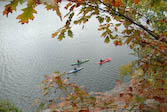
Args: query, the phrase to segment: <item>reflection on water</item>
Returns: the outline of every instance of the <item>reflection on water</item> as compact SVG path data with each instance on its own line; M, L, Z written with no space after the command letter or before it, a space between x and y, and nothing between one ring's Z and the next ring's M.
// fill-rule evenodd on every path
M85 68L76 74L69 75L72 81L73 81L79 85L84 85L88 91L99 91L103 92L112 89L115 84L115 79L117 79L117 70L120 65L126 64L135 58L129 55L130 51L127 47L114 47L114 45L109 44L105 44L103 38L99 37L101 35L97 30L97 26L96 21L97 20L93 19L86 25L84 30L78 27L74 27L72 31L75 31L73 39L67 38L60 42L57 39L51 38L51 34L62 25L58 18L55 14L55 12L48 12L43 9L43 6L41 6L36 8L40 11L34 21L24 25L18 24L18 20L15 19L17 14L21 12L15 12L12 14L10 14L8 18L2 15L1 12L0 19L0 72L0 98L4 98L12 100L14 102L26 112L30 112L30 104L33 102L34 98L38 97L40 93L39 85L43 79L45 74L48 74L58 70L62 72L67 72L74 68L69 65L74 62L78 59L89 59L90 61L81 66ZM101 59L109 57L113 57L112 61L101 66L96 63ZM3 10L4 2L0 2L0 10Z

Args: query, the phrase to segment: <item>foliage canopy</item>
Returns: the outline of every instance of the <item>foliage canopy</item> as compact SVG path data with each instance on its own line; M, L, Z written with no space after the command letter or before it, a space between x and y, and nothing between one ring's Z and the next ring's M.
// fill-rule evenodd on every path
M6 4L3 14L8 16L8 14L16 10L18 4L27 3L27 7L21 10L24 12L16 18L20 20L20 24L28 23L29 21L34 19L34 13L38 13L35 9L36 6L43 4L47 10L54 10L61 20L67 17L65 25L52 34L53 39L56 35L58 39L61 40L67 36L73 37L73 33L71 29L73 25L83 25L88 22L90 18L95 17L100 24L97 29L102 32L101 36L104 37L104 42L108 43L112 41L117 46L123 46L121 45L126 44L134 51L133 55L137 55L138 59L130 64L121 67L119 72L124 75L128 74L131 78L131 83L128 90L123 93L120 93L120 100L125 102L124 108L133 107L137 108L144 109L145 105L144 102L148 99L152 99L163 105L158 108L161 112L167 111L167 108L165 104L167 101L166 93L167 95L167 23L167 2L164 0L66 0L66 5L64 8L69 12L63 17L61 13L60 4L65 1L59 0L26 0L28 1L20 0L12 0L7 6ZM71 104L67 101L73 101L71 108L75 108L82 110L82 107L86 107L84 101L86 102L89 99L92 104L92 107L96 107L95 102L95 97L89 97L88 93L84 92L74 85L71 85L74 89L73 93L69 94L64 103L60 104L61 107L65 106L66 103ZM61 74L60 76L56 76L54 81L58 84L61 89L65 90L65 86L61 79ZM111 104L113 100L111 102L107 100L102 106L98 106L97 110L103 109L108 107L103 105ZM82 105L78 103L78 101L74 94L79 98ZM121 27L125 28L121 31L119 30L120 26ZM48 84L48 77L45 84ZM86 95L87 97L83 97L82 95ZM74 10L80 10L78 12ZM86 108L88 110L91 108Z

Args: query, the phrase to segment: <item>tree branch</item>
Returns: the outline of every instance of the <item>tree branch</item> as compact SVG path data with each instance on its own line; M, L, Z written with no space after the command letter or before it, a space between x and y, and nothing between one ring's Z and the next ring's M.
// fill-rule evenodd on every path
M135 22L134 20L129 17L128 17L123 14L122 14L111 7L111 6L104 3L100 0L99 0L101 3L107 7L108 7L114 12L116 13L114 14L122 17L126 19L132 23L136 25L144 30L153 37L157 40L158 40L160 39L161 38L153 33L152 32L152 31L148 29L144 26ZM101 8L98 9L105 11L106 12L108 12L108 11ZM166 42L166 41L165 40L165 42Z

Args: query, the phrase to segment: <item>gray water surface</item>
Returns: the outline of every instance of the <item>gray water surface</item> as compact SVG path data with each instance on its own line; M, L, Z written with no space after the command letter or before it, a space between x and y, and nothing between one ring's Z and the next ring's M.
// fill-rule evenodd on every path
M73 27L74 34L74 38L67 37L63 41L59 41L55 38L51 38L51 34L56 31L56 29L60 28L63 24L56 15L55 12L49 11L44 10L44 6L37 7L38 12L34 21L30 21L29 24L22 25L18 24L18 20L15 19L17 15L21 13L21 11L16 12L9 14L8 18L0 14L0 79L0 99L9 99L23 110L23 112L30 112L34 110L30 106L35 98L39 97L39 86L43 79L44 79L44 75L49 74L58 70L61 72L68 72L74 68L69 65L74 62L78 59L89 59L90 61L80 66L85 68L78 73L69 75L70 79L79 85L84 85L88 91L98 91L102 92L110 90L114 87L115 83L115 79L119 78L117 70L120 65L126 64L135 59L134 57L128 54L131 52L127 47L116 47L112 44L105 44L104 39L100 37L100 32L97 31L97 27L98 25L96 19L91 19L85 26L85 27L82 31L80 27ZM109 58L110 57L114 58L110 62L105 64L101 66L96 63L101 59ZM7 3L3 2L0 2L0 9L2 12L3 6Z

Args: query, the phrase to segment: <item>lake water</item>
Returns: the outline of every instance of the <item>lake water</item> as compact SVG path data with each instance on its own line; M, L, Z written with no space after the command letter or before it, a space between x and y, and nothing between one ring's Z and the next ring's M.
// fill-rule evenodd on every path
M85 27L82 31L80 27L73 27L74 34L74 38L67 38L62 41L59 41L55 38L51 38L51 34L57 30L63 24L56 15L55 12L49 11L44 10L42 5L36 8L39 11L34 21L30 21L30 23L24 25L18 24L18 20L15 19L17 15L21 13L21 11L15 12L7 17L0 14L0 79L0 99L9 99L22 109L23 109L23 112L29 112L33 111L33 108L29 108L34 99L38 97L40 93L39 90L39 86L45 75L54 72L58 70L61 72L68 72L74 68L69 65L74 62L78 59L89 59L90 61L81 66L85 68L78 73L69 75L70 79L79 85L84 85L88 91L98 91L103 92L112 89L115 85L115 81L118 77L118 73L117 70L120 65L126 64L136 58L128 54L131 52L127 47L115 47L112 43L106 44L104 43L104 39L100 37L100 32L97 31L97 27L98 25L96 19L91 19L85 26ZM109 57L113 57L112 61L101 66L96 64L100 59L104 59ZM0 9L2 13L5 3L6 2L0 2Z

